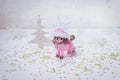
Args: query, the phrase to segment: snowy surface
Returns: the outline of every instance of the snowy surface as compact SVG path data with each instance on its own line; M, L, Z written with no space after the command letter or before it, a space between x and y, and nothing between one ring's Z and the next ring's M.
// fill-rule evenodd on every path
M86 29L81 32L79 32L76 30L74 31L76 36L76 41L75 39L74 43L76 47L77 55L72 57L67 57L67 56L62 60L59 59L55 57L56 50L53 46L49 47L45 46L45 48L43 49L38 48L36 44L32 44L28 43L33 37L31 34L36 31L33 29L24 29L21 33L25 35L20 38L18 37L13 37L17 35L11 35L13 34L9 31L1 28L0 33L0 80L119 80L120 78L119 74L120 72L120 29Z

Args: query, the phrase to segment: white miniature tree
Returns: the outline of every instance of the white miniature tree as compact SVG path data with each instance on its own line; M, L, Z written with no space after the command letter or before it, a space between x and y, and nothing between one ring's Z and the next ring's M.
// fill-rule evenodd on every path
M48 32L44 32L42 29L45 27L41 25L41 20L40 15L37 15L37 22L38 30L34 33L32 34L35 35L36 35L34 39L29 42L32 43L36 43L37 44L39 48L43 48L44 47L44 43L49 42L47 41L51 41L46 38L45 37L44 35Z

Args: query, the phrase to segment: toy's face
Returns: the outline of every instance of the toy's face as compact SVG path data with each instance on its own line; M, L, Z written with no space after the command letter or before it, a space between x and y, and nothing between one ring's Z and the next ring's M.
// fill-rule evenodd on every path
M55 41L58 43L62 43L63 42L63 38L59 37L55 37Z

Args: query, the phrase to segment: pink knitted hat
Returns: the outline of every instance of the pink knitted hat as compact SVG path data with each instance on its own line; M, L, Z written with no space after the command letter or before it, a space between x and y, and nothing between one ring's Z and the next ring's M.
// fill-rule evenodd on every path
M64 38L68 38L68 34L62 29L61 28L57 28L55 31L55 35L53 36L56 36Z

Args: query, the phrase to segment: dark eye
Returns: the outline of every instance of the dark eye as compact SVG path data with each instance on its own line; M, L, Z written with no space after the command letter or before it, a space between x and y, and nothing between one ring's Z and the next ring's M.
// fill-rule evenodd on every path
M60 39L63 40L63 38Z

